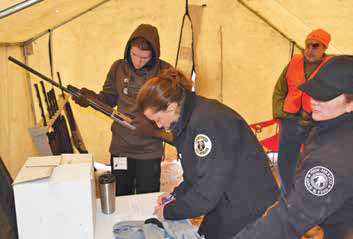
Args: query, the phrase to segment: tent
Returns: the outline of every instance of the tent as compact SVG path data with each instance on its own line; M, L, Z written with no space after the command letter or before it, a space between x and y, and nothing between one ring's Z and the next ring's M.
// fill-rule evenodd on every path
M153 24L158 28L161 41L161 58L174 65L177 51L182 18L185 11L185 1L141 0L137 1L115 0L54 0L44 0L10 15L0 18L0 74L1 78L0 91L1 102L0 109L0 154L12 175L15 176L28 156L37 154L28 130L40 120L40 113L32 85L40 80L30 75L6 59L11 55L48 76L51 75L48 53L49 39L52 45L52 59L54 72L60 72L64 85L70 84L79 88L86 87L98 92L101 88L110 66L114 60L122 57L126 41L133 30L141 23ZM189 10L193 20L194 32L195 67L197 74L195 89L198 94L217 99L235 109L250 123L271 119L271 98L274 85L283 68L289 61L292 51L299 52L303 47L305 37L313 29L322 28L331 33L333 39L327 52L333 54L353 54L353 32L351 28L353 5L352 1L290 0L189 0ZM111 120L89 108L85 109L72 104L74 113L87 148L97 161L108 162L109 156L108 149L111 137L110 128ZM22 2L17 0L1 0L0 11Z

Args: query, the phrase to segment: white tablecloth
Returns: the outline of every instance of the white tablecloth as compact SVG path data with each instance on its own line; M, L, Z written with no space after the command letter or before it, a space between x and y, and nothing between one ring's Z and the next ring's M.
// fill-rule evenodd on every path
M95 235L95 239L114 239L113 232L113 225L121 221L134 220L145 220L149 218L154 217L153 212L154 208L156 204L157 198L161 193L160 192L156 193L152 193L133 195L116 197L116 209L114 213L107 215L102 213L100 199L97 199L96 218Z

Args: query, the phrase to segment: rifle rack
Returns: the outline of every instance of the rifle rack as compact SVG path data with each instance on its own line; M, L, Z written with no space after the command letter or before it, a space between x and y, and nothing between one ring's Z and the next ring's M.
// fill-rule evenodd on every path
M64 99L61 94L58 100L58 109L56 113L50 119L48 112L45 116L45 118L49 120L47 120L47 125L43 127L43 119L40 120L34 127L30 128L29 129L30 134L37 150L39 156L44 156L53 155L53 153L50 147L47 134L49 132L55 121L64 111L64 106L68 103L69 99L69 95L65 95L65 99Z

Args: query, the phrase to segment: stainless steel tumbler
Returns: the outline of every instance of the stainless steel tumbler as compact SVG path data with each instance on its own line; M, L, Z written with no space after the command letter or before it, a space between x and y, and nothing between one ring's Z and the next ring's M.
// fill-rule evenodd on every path
M115 192L116 194L115 177L111 174L104 174L99 177L99 184L100 196L102 212L105 214L110 214L114 212L115 210Z

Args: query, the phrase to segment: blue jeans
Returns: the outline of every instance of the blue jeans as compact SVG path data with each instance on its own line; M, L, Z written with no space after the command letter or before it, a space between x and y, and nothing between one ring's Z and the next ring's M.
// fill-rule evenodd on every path
M289 192L293 188L297 161L299 157L301 144L304 143L308 135L308 128L298 124L297 120L293 119L281 119L279 142L278 163L278 168L281 180L281 189L283 193Z

